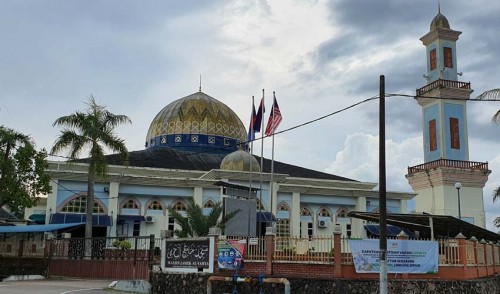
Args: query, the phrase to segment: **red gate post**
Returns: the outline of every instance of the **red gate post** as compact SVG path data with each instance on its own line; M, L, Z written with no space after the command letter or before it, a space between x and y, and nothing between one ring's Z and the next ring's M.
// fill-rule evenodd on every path
M267 227L266 230L266 238L265 236L266 244L266 275L272 275L273 271L273 259L275 251L275 234L272 227Z
M334 242L334 273L334 277L339 278L341 277L342 273L342 244L341 242L342 234L340 225L335 225L334 228L333 232Z

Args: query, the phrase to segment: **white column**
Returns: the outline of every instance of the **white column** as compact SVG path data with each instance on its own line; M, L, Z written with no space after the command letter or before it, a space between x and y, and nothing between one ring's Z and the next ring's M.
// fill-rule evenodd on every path
M117 182L110 182L109 185L109 193L108 198L109 196L108 209L108 213L112 218L112 226L108 228L109 232L108 231L108 236L112 237L116 237L117 223L117 214L118 216L120 210L119 207L119 183Z
M352 236L355 237L364 237L365 235L363 225L363 220L355 218L352 218ZM359 197L358 196L356 205L355 210L358 211L366 212L367 207L366 204L366 197Z
M58 186L58 180L56 179L51 181L50 182L51 192L48 196L47 198L46 209L46 216L45 223L49 225L50 217L51 213L56 213L57 204Z
M298 236L300 233L300 224L301 226L300 217L300 193L295 191L292 195L292 203L290 219L291 221L291 235L294 236Z
M194 196L195 203L199 204L202 208L203 206L203 198L202 200L203 192L203 188L201 187L194 187L193 198Z

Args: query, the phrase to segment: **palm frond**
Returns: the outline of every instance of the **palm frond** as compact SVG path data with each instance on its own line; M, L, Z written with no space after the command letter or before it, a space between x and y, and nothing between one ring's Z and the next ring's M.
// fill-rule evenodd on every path
M500 89L494 89L483 92L481 95L480 95L475 98L475 100L500 100Z
M493 202L494 202L498 199L500 199L500 186L496 188L493 192Z
M500 227L500 217L496 217L493 222L493 225L496 227Z
M500 110L498 110L494 116L492 118L492 122L495 124L500 124Z

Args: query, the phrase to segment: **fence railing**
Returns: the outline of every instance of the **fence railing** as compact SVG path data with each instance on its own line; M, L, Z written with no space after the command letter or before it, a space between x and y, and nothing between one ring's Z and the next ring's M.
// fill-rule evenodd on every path
M439 79L421 88L416 90L416 92L417 96L421 96L430 91L437 88L453 88L464 89L468 89L472 88L470 82L462 82L449 80Z
M433 169L439 167L460 168L464 169L479 170L488 170L488 162L480 162L464 161L458 160L440 159L434 161L410 167L408 167L408 174L412 174L418 172Z

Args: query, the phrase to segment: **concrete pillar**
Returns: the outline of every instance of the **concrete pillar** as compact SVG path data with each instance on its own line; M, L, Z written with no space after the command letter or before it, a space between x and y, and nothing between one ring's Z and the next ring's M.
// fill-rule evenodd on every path
M266 233L266 238L265 236L266 244L266 275L272 275L273 273L273 259L275 251L275 233L270 229L272 228L268 227Z
M119 185L121 185L117 182L110 182L109 185L109 191L108 198L109 196L108 207L108 215L110 215L112 219L111 221L113 225L108 228L108 236L111 237L116 237L117 225L117 215L118 215L120 211L119 202Z
M334 277L337 278L341 278L342 276L342 242L341 238L342 238L340 226L335 225L333 233L334 241L334 255L333 253L334 259Z
M203 188L201 187L194 187L193 196L195 203L199 204L202 208L203 206L203 198L202 200Z
M46 215L45 224L49 224L51 215L57 212L57 206L58 184L58 180L56 179L51 181L50 180L49 184L51 188L51 192L48 196L47 198L46 211Z
M357 237L363 237L365 236L364 227L363 229L364 221L361 219L353 218L351 219L352 223L352 236ZM355 209L356 211L360 211L365 212L367 208L366 197L358 197Z
M458 243L458 249L459 259L459 263L463 265L464 272L464 274L467 268L467 259L466 242L466 238L463 234L459 233L455 238L457 239Z
M290 215L291 221L291 236L299 236L300 234L300 228L301 224L300 215L300 193L295 191L292 195L291 216Z

